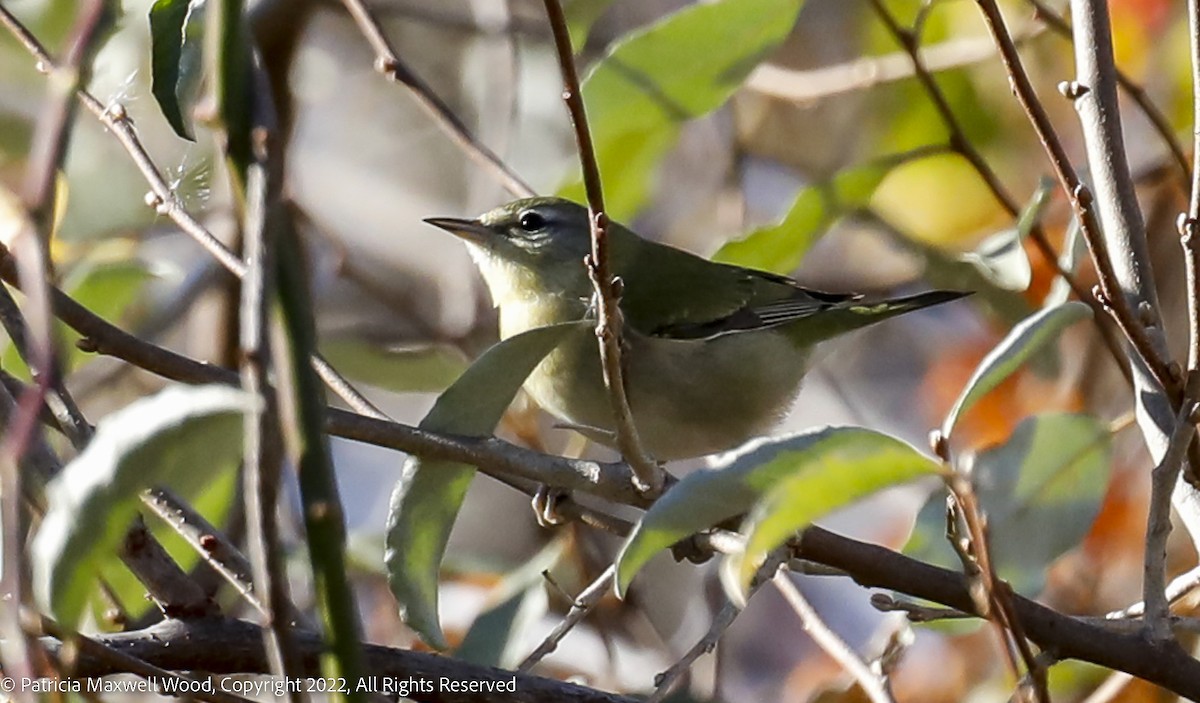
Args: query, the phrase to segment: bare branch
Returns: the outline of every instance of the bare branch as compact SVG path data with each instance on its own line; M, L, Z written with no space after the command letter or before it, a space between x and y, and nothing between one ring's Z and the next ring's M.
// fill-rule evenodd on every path
M772 580L773 584L798 616L805 630L812 638L814 642L854 678L869 700L875 703L895 703L882 677L872 672L868 665L851 649L849 645L826 624L792 581L790 575L785 571L778 571Z
M396 81L408 88L417 103L433 120L436 125L473 161L494 177L509 193L518 198L530 197L536 195L535 191L498 156L475 137L453 109L398 56L384 34L382 29L362 0L343 0L344 5L376 54L375 69L389 80Z
M611 589L615 575L615 567L611 565L575 598L566 616L543 641L543 642L520 663L517 670L526 672L530 670L547 655L551 654L566 635L577 626Z
M559 0L544 0L564 81L563 98L568 108L578 144L582 174L587 196L591 228L592 252L586 265L594 287L597 312L597 327L604 380L610 396L618 447L626 460L632 468L640 489L654 496L663 488L663 471L645 451L641 443L629 405L621 361L622 321L619 305L620 292L609 265L607 229L609 223L604 205L601 180L573 55L566 20Z

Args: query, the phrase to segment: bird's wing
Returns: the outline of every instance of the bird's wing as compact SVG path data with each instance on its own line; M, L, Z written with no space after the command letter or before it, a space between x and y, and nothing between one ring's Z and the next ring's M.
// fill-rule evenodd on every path
M637 247L636 259L620 258L623 249L618 242L615 252L619 257L615 268L624 281L622 308L627 323L642 334L678 339L701 339L786 324L856 299L854 295L832 294L803 288L790 279L765 272L712 262L683 251L657 244Z

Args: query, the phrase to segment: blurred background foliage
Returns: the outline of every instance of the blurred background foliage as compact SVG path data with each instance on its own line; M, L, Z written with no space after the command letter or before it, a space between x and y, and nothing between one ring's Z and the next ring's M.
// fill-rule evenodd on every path
M878 428L922 446L927 429L939 424L977 365L1015 322L1062 297L1053 269L964 153L985 161L1018 209L1030 206L1051 244L1074 266L1069 208L1057 192L1035 209L1048 168L971 2L890 0L882 4L915 36L957 125L949 127L893 34L866 0L721 0L575 0L565 3L580 58L608 196L615 214L645 235L719 259L785 272L814 287L875 293L934 285L979 290L972 302L915 315L829 343L782 431L839 423ZM252 2L264 62L291 80L281 108L289 130L287 192L299 209L312 272L323 352L393 417L412 424L495 336L495 314L463 248L421 218L475 214L509 197L467 159L399 86L386 83L372 68L373 55L339 2ZM1071 613L1102 613L1138 599L1149 459L1130 424L1127 388L1091 325L1081 324L977 404L959 421L956 446L995 470L997 548L1019 589ZM60 213L51 250L59 283L90 309L144 337L220 365L236 363L236 294L200 248L144 204L145 182L96 120L80 115L59 183ZM401 56L538 192L579 195L578 169L542 4L533 0L377 0L372 5ZM443 626L463 657L510 667L542 637L574 594L611 560L614 543L579 528L538 531L523 495L479 480L454 531L443 589ZM640 690L706 629L719 591L713 572L659 558L624 603L609 602L542 667L554 675L579 675L603 689ZM193 143L177 136L151 93L150 0L126 0L117 4L92 61L89 89L103 101L124 104L148 149L191 211L227 239L234 235L226 177L203 128ZM731 628L717 657L700 660L693 684L699 700L861 701L839 670L796 628L777 626L787 607L765 590ZM360 601L369 640L414 646L383 583L380 554L387 493L403 459L392 452L335 440L334 454L348 509ZM1189 133L1191 107L1184 7L1166 0L1111 0L1118 65L1165 114L1173 138ZM989 630L976 624L918 628L893 677L897 699L915 701L1002 700L1011 688ZM1178 167L1161 135L1125 93L1123 107L1128 150L1147 214L1154 264L1171 331L1184 317L1174 220L1185 198ZM47 86L24 51L5 34L0 47L0 233L21 181ZM823 521L836 530L918 553L940 538L938 493L908 536L931 487L891 490ZM1073 75L1071 45L1041 20L1028 0L1003 5L1029 69L1071 155L1082 158L1074 111L1055 86ZM872 610L860 590L826 579L803 578L802 587L837 631L870 655L908 625ZM62 334L70 385L94 418L162 386L148 374L75 350ZM502 422L503 436L554 452L595 451L520 400ZM72 0L4 0L55 53L75 20ZM1081 700L1105 675L1099 669L1067 663L1052 668L1054 701ZM236 535L240 519L231 482L221 479L198 506ZM133 619L146 611L136 584L113 576L114 594ZM1110 701L1166 700L1135 681ZM189 118L197 75L184 73L176 90ZM1182 539L1170 552L1173 572L1195 560ZM6 350L3 368L21 376L20 363ZM304 570L295 569L293 590L303 599ZM301 559L294 513L288 539ZM1079 278L1090 288L1093 275L1084 261ZM1021 549L1045 537L1044 550Z

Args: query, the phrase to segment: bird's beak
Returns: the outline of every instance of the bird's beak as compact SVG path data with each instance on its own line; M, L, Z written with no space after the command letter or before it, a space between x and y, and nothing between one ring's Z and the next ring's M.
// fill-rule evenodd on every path
M476 220L452 218L426 218L424 222L445 230L459 237L471 242L481 243L493 237L494 233L491 229Z

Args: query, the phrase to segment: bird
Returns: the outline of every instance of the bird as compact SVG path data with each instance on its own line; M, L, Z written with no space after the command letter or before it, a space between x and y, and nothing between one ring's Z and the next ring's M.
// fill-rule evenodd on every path
M729 450L768 432L782 420L796 398L817 342L905 313L963 298L968 292L937 290L870 303L857 294L817 291L775 273L716 262L643 237L613 221L607 227L609 270L620 280L621 360L628 405L643 448L654 460L662 462L704 456ZM590 212L580 204L554 196L517 199L472 219L437 217L423 220L464 240L498 310L500 337L505 340L530 329L595 317L593 286L584 262L591 250ZM529 396L563 424L604 445L616 447L614 411L605 386L597 338L589 328L568 336L543 359L523 384Z

